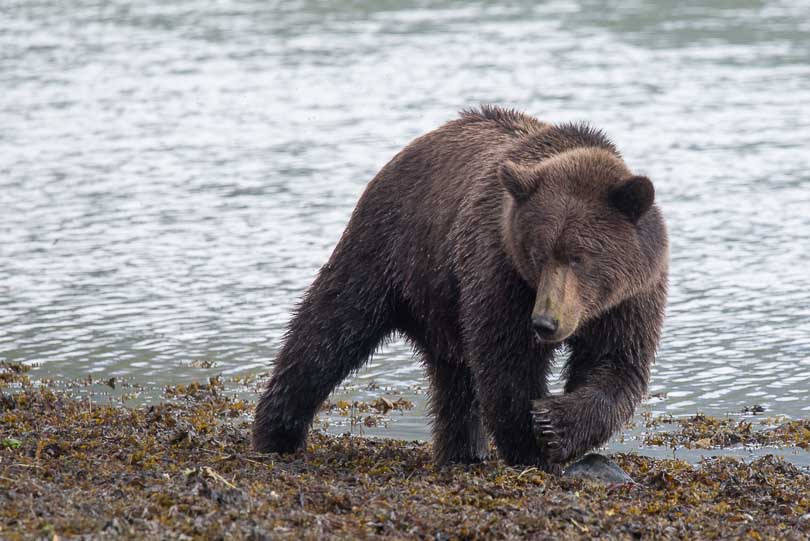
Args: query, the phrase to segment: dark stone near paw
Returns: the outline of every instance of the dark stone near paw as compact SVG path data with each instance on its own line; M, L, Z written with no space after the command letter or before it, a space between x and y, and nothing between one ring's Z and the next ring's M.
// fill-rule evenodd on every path
M626 473L614 462L603 455L595 454L589 454L565 469L563 476L569 478L589 480L609 484L617 484L634 483L633 479Z

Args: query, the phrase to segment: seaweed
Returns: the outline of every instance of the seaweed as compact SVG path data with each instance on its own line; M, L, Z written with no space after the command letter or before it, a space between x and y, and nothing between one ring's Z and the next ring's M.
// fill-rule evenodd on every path
M691 449L702 449L723 448L739 446L748 447L774 447L791 446L810 451L810 420L792 420L781 417L753 419L720 418L699 414L691 417L677 418L663 416L648 420L647 429L664 425L677 425L677 431L650 431L645 436L644 441L645 445L662 445L672 447L682 446Z
M112 402L103 404L31 383L23 373L3 365L0 375L0 538L12 540L36 538L177 539L507 539L526 538L549 539L699 539L748 537L754 539L806 539L810 534L810 477L782 458L770 455L750 462L729 458L707 459L698 464L622 453L611 457L637 482L609 485L550 476L534 468L513 468L494 458L484 463L437 468L432 462L429 443L311 433L306 448L291 455L263 455L250 450L250 404L225 395L217 378L167 389L164 403L131 408ZM368 411L379 415L393 410L388 402L370 403Z

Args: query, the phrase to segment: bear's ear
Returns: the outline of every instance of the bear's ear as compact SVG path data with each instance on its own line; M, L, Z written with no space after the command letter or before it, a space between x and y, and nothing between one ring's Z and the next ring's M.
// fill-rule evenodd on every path
M627 217L631 223L635 224L650 208L654 201L654 188L650 179L644 176L632 176L622 182L611 190L609 195L610 203Z
M537 185L533 170L517 164L507 159L500 167L499 172L499 178L502 185L511 196L519 203L527 200L536 189Z

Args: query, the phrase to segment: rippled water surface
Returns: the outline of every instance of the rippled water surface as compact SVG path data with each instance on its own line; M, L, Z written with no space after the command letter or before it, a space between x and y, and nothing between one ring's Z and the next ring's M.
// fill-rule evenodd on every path
M109 1L6 0L0 4L0 359L41 363L37 375L55 378L122 377L157 388L214 373L229 375L266 371L275 355L290 311L331 251L367 181L407 141L455 116L457 110L484 102L513 106L550 121L587 120L608 132L632 168L652 177L670 228L672 261L670 311L646 409L656 412L724 414L762 403L770 414L810 417L810 4L799 0L779 2L734 1L701 8L674 1L612 3L586 0L501 5L485 2L299 2L173 0ZM424 381L421 367L404 343L395 342L379 353L342 394L363 397L370 382L410 396ZM423 439L429 431L420 407L392 424L389 434ZM193 368L198 361L215 362L212 370Z

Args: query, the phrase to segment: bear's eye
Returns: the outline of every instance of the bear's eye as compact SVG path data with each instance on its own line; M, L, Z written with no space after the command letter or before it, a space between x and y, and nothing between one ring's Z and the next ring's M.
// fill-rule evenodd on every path
M569 264L573 266L582 266L584 263L584 259L582 256L578 255L573 255L569 257Z

